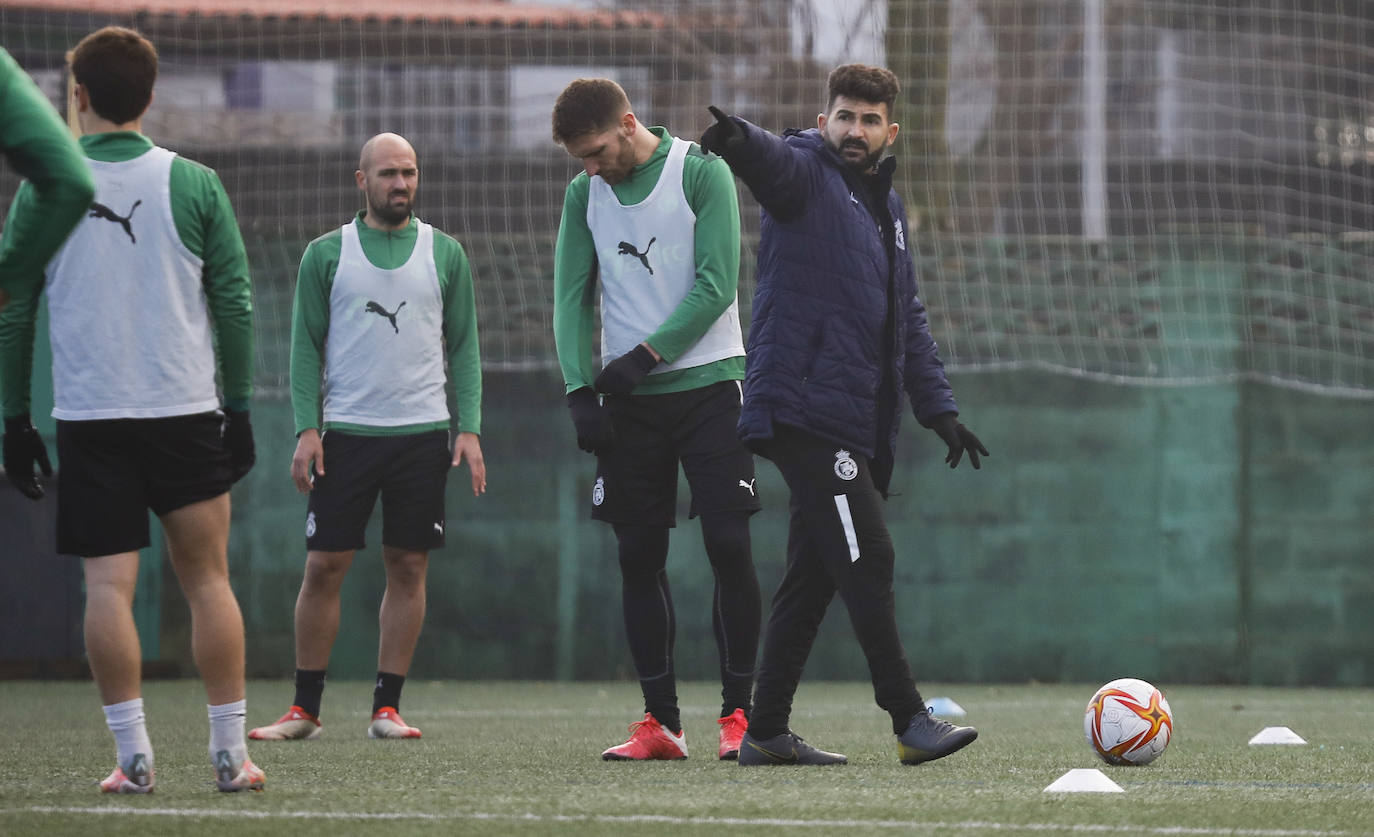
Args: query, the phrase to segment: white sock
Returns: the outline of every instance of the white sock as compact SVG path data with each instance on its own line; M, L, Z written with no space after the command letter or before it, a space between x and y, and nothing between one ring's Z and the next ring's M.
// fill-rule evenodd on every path
M153 762L153 751L147 731L142 697L124 702L103 706L107 724L115 738L117 749L117 762L121 768L127 768L137 753L145 756L150 770Z
M212 761L220 750L228 750L236 768L247 758L247 751L244 731L246 714L246 699L220 705L207 705L210 727L209 753Z

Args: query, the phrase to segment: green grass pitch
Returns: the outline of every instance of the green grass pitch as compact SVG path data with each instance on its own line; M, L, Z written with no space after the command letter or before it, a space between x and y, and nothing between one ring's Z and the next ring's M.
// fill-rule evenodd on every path
M0 835L101 834L291 835L554 834L977 834L1354 835L1374 833L1374 691L1166 686L1177 734L1163 758L1146 768L1107 767L1090 752L1082 732L1083 708L1097 685L923 685L927 697L948 696L963 706L981 738L961 754L919 767L901 767L886 716L874 706L868 684L803 682L792 727L821 747L848 753L850 765L830 768L745 768L715 760L717 687L703 683L684 684L681 703L691 756L686 762L602 762L599 751L621 739L640 709L635 683L409 682L402 705L402 716L425 731L421 741L372 741L365 738L371 683L333 681L326 690L321 739L305 742L252 742L249 753L267 772L267 791L229 796L215 792L209 770L204 699L197 681L148 682L144 697L156 754L157 792L147 797L103 797L93 784L113 767L114 749L90 682L0 682ZM1045 794L1044 788L1071 768L1099 768L1126 791L1121 794ZM251 682L249 725L274 721L291 700L288 682ZM1310 742L1305 746L1248 746L1248 738L1266 726L1289 726Z

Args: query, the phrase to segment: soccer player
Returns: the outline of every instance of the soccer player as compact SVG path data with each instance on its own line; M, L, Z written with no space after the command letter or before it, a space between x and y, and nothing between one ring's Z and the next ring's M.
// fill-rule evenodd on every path
M28 417L35 315L40 292L46 291L49 306L57 443L62 472L57 511L57 551L82 556L86 588L84 632L87 655L117 747L117 767L99 786L110 793L147 793L154 788L154 758L141 697L141 652L132 612L141 548L150 545L147 509L159 515L174 571L192 612L192 649L209 700L210 754L217 786L223 792L263 788L263 772L248 758L244 736L245 698L244 628L228 575L229 487L252 467L255 458L249 414L253 357L251 294L246 254L227 195L214 171L155 145L139 131L150 104L159 61L154 45L133 30L108 26L85 37L69 56L82 147L97 183L90 211L51 260L12 282L13 301L0 317L0 373L6 429L4 456L7 473L24 484L32 481L32 464L48 457ZM38 222L29 192L17 195L4 236ZM224 398L215 391L218 370Z
M428 552L445 544L445 488L449 470L467 461L474 497L486 491L486 471L480 444L481 376L473 282L467 258L461 244L413 215L419 172L415 151L402 136L383 132L364 144L355 178L367 204L349 223L310 242L301 262L295 296L292 333L291 390L298 442L290 469L297 488L309 496L305 527L307 553L305 571L295 610L296 687L293 705L276 723L251 730L249 738L279 740L317 737L327 663L339 628L340 590L380 492L383 512L382 553L387 582L380 610L380 643L372 719L367 735L372 738L419 738L422 731L405 723L398 712L401 694L424 619ZM456 420L458 431L451 453L449 447L450 420ZM453 397L445 396L446 365L453 384Z
M0 311L4 308L10 296L6 286L17 277L31 276L41 271L88 208L94 193L94 180L77 144L49 102L6 50L0 49L0 151L20 175L27 178L29 209L20 215L23 226L12 230L7 226L4 243L0 251Z
M744 358L737 307L739 224L737 193L728 167L693 144L639 123L622 88L609 79L578 79L561 93L552 112L553 138L584 166L567 188L556 248L554 285L556 345L579 447L597 455L597 475L592 491L592 518L612 524L617 540L626 631L645 702L645 717L631 725L630 739L603 752L605 760L680 759L688 755L677 699L673 651L675 619L666 571L669 529L674 526L679 460L692 490L691 516L700 516L706 552L716 580L712 608L722 684L718 758L735 759L747 724L761 613L759 588L751 553L748 519L759 508L753 460L736 436ZM591 355L597 284L601 291L603 369L598 374Z
M948 446L947 463L955 468L965 452L975 469L988 451L957 419L958 411L918 296L914 264L908 247L905 207L891 185L896 160L883 157L899 131L891 116L899 82L887 69L850 63L831 72L826 110L814 129L778 136L711 108L718 120L702 135L701 146L721 154L762 205L762 227L740 435L752 449L775 462L791 492L787 565L773 602L760 661L753 716L741 750L739 764L844 764L846 757L812 747L788 728L793 698L819 626L831 600L838 591L869 665L877 702L891 717L902 763L915 764L945 756L973 742L977 732L930 716L914 682L894 619L894 548L882 517L880 499L887 496L905 390L919 423L934 430Z

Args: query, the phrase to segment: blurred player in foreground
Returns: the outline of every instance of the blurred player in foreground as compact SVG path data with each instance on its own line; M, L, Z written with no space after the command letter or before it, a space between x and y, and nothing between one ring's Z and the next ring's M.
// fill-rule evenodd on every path
M21 218L28 223L15 230L7 223L0 255L0 311L10 299L7 287L12 279L40 272L87 210L94 194L94 181L77 144L47 99L8 53L0 48L0 151L18 174L28 179L30 208Z
M0 375L6 427L5 470L29 497L39 498L32 463L48 466L46 450L28 418L35 316L41 291L48 295L60 477L57 551L83 557L86 587L85 638L87 655L117 747L117 766L100 788L113 793L147 793L154 788L154 761L141 699L141 648L132 615L140 548L150 545L147 509L159 515L174 571L191 610L193 654L209 699L210 753L217 785L223 792L263 788L264 774L248 757L245 742L244 628L226 565L231 485L250 470L255 458L249 414L253 353L251 294L246 254L227 195L214 171L155 145L139 131L150 104L159 61L154 45L132 30L110 26L83 38L69 57L82 144L97 186L91 209L46 267L38 264L11 284L12 302L0 317ZM40 221L27 185L15 199L5 234ZM218 370L224 397L215 390Z
M456 240L418 219L412 211L420 177L415 151L403 137L383 132L364 144L355 177L367 205L349 223L310 242L300 266L293 313L291 389L298 441L290 471L298 489L309 496L305 528L307 552L305 571L295 610L296 671L294 704L276 723L251 730L250 738L276 740L314 738L321 730L319 718L327 664L340 624L340 589L380 493L383 513L382 552L387 582L380 610L380 648L369 738L420 738L421 731L404 723L397 709L425 615L428 552L445 544L445 494L449 469L467 461L474 497L486 491L486 471L480 444L481 375L473 281L465 252ZM446 365L454 388L451 402L445 392ZM456 421L458 433L449 451L450 421Z

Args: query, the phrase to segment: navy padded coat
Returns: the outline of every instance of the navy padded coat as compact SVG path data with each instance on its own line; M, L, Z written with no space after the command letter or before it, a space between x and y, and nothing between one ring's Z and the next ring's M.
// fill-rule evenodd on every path
M918 422L927 426L935 416L958 410L917 292L914 263L906 241L907 221L904 205L890 185L896 161L888 157L878 168L879 188L871 191L815 129L789 132L782 138L736 118L745 133L744 142L726 151L726 160L762 206L761 236L739 434L749 448L764 453L775 423L790 425L869 457L878 489L886 494L902 412L900 397L888 397L883 416L878 416L885 360L891 377L907 394ZM878 218L868 204L870 194L885 195L895 258L890 259ZM886 324L890 282L898 311L890 332Z

